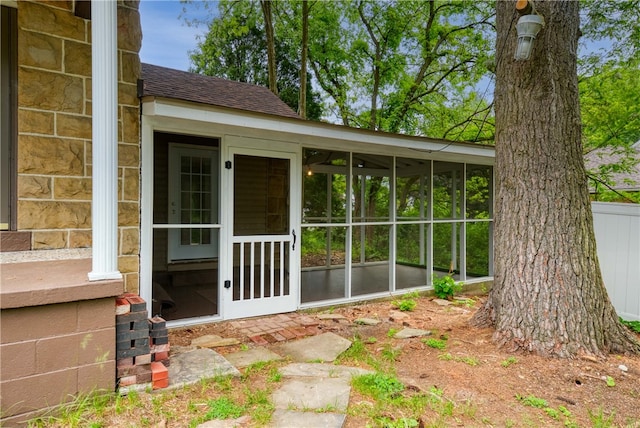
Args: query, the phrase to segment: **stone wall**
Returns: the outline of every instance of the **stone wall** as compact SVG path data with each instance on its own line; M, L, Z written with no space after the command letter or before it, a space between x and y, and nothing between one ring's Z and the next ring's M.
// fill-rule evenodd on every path
M91 247L92 154L91 150L92 126L91 83L91 21L74 15L75 1L18 1L18 151L17 160L18 182L18 231L31 231L31 249L38 250ZM118 1L118 183L119 269L123 274L127 291L138 293L139 237L139 176L140 172L139 103L137 96L137 81L140 75L139 53L142 37L137 0Z

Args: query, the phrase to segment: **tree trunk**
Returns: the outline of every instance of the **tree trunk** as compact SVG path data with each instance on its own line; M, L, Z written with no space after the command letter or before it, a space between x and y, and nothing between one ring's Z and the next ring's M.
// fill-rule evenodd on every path
M261 0L260 2L265 23L265 29L267 49L268 63L269 88L274 94L278 95L277 80L277 73L275 47L274 31L273 26L271 4L271 0Z
M640 345L630 331L621 325L605 289L598 263L593 223L581 146L581 127L577 81L576 55L579 33L578 1L538 1L534 4L546 22L535 41L534 49L528 61L514 61L517 16L514 1L497 1L497 63L495 97L496 136L495 265L494 284L487 301L471 321L477 326L495 326L494 339L498 345L514 350L531 351L545 356L572 357L582 354L603 356L610 352L640 352Z
M308 46L308 31L309 23L308 25L309 9L308 0L302 0L302 29L301 52L300 79L300 86L298 108L298 113L302 119L306 119L306 108L307 86L307 68Z

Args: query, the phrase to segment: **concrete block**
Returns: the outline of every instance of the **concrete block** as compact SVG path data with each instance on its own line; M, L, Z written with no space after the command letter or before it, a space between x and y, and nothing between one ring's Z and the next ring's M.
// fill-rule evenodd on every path
M0 345L0 371L2 380L9 380L32 375L36 373L36 341L18 342L17 343Z
M64 303L60 304L28 307L2 310L2 321L0 324L0 343L13 343L61 335L76 331L77 321L77 303Z
M89 300L78 302L78 310L77 319L78 323L76 331L80 332L108 328L113 329L115 320L114 305L114 299L111 297L91 300Z
M37 409L44 408L63 403L74 398L71 396L77 393L77 368L72 369L64 370L32 376L14 380L0 382L1 409L3 417L7 417L30 411ZM113 371L111 375L113 378Z
M114 375L115 371L115 360L107 360L109 361L100 362L78 367L78 390L80 393L87 394L97 391L104 391L113 392L115 389L115 379Z

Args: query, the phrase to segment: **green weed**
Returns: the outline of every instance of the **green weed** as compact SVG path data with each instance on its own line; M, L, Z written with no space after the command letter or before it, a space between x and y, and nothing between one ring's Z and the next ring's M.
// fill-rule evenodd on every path
M507 368L505 367L509 367L509 366L517 363L518 361L517 357L511 356L501 362L501 366Z
M608 416L604 414L603 409L599 408L596 413L595 413L588 409L588 416L592 423L593 428L608 428L614 426L615 413L613 412Z
M352 386L360 393L374 398L378 400L384 400L404 390L404 386L396 377L381 373L374 373L352 377Z
M544 408L548 407L548 404L546 400L530 395L525 397L518 394L516 394L516 399L520 401L523 405L538 408Z
M423 339L422 342L426 344L428 346L435 349L444 350L446 347L446 340L437 339L433 338L429 338L427 339Z
M220 397L220 398L209 400L207 404L208 406L208 410L204 417L205 420L218 419L234 419L240 417L244 413L245 409L244 407L238 405L228 397Z
M432 283L434 288L434 292L437 297L443 299L449 299L453 297L455 293L459 292L462 288L462 283L460 282L456 283L454 279L450 275L440 276L434 274L432 278Z
M400 300L394 300L392 303L395 308L401 311L413 311L417 305L417 301L415 299L420 295L414 291L413 293L408 293L403 296Z
M620 322L628 328L635 332L640 334L640 321L628 321L621 318L619 318Z

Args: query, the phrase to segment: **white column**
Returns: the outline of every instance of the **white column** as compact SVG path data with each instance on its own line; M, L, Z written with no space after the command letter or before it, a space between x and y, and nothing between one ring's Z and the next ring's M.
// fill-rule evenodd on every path
M117 144L117 7L116 0L91 0L92 28L92 270L89 274L89 281L123 278L117 267L118 205L117 189L118 185Z

